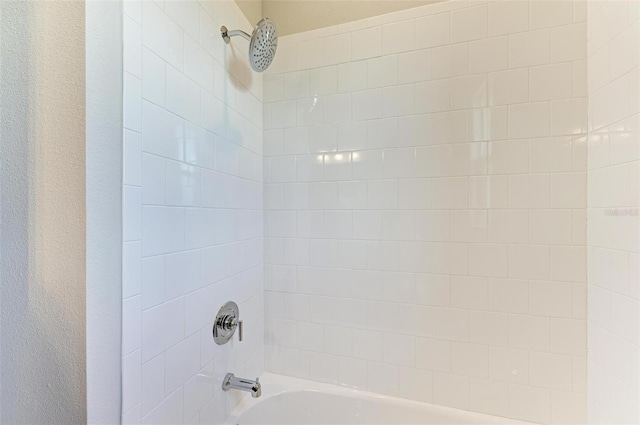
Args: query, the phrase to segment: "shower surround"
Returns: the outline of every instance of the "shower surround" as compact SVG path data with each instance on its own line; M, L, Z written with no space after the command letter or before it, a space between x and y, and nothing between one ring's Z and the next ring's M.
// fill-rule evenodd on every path
M253 379L263 370L539 423L586 423L587 410L592 424L633 419L638 386L637 340L630 325L638 320L638 240L622 236L637 234L638 220L604 212L621 208L637 212L638 132L638 57L625 53L638 50L640 13L636 2L530 1L451 1L282 38L273 65L264 75L250 71L244 39L224 46L219 27L252 29L233 1L124 1L124 182L122 423L222 424L242 396L238 392L221 393L220 384L227 371ZM245 342L216 346L211 338L212 319L220 306L229 299L238 302L245 327ZM587 409L587 252L587 188L589 192L589 405ZM592 116L587 129L587 102ZM615 279L606 279L615 264Z
M221 392L221 381L227 372L254 377L263 372L263 291L262 76L252 72L246 59L247 46L235 40L227 47L220 36L221 24L251 32L251 27L233 1L182 1L142 2L124 1L124 197L122 393L123 424L152 424L221 423L239 400L242 394ZM237 301L244 324L244 341L217 346L212 339L212 325L217 310L228 300Z
M587 156L586 3L582 1L518 1L482 2L453 1L281 38L278 53L264 81L265 229L265 364L268 371L538 423L586 423L586 175Z

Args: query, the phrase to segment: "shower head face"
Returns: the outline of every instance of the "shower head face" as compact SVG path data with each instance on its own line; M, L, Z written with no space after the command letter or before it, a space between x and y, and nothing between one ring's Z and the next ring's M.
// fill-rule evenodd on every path
M276 54L278 39L277 30L275 24L272 20L266 18L259 21L252 34L249 49L249 61L253 70L257 72L263 72L270 66Z

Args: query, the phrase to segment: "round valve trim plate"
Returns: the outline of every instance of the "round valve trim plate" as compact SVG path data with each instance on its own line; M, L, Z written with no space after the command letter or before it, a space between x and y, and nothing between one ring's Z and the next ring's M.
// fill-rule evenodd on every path
M239 309L237 304L233 301L229 301L220 308L215 319L213 329L213 338L217 345L221 345L226 344L233 336L238 327L239 319Z

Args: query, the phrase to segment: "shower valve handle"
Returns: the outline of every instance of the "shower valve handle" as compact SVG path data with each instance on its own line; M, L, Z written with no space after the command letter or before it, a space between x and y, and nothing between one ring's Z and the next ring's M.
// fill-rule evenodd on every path
M244 336L243 327L243 321L239 319L239 308L235 302L229 301L222 306L218 312L214 320L213 331L213 340L219 345L223 345L230 341L237 329L239 336L239 341L243 341Z
M235 317L230 317L228 316L223 319L222 327L229 330L233 332L236 330L238 330L239 340L241 343L243 340L243 320L239 320Z

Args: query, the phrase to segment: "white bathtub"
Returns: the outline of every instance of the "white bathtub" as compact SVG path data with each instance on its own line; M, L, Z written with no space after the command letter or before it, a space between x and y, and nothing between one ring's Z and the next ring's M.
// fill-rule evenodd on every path
M230 425L338 425L348 424L361 425L437 424L464 425L489 424L493 425L510 424L527 424L523 422L424 403L415 402L388 396L383 396L367 392L266 373L260 380L262 384L262 397L255 399L245 396L226 422Z

